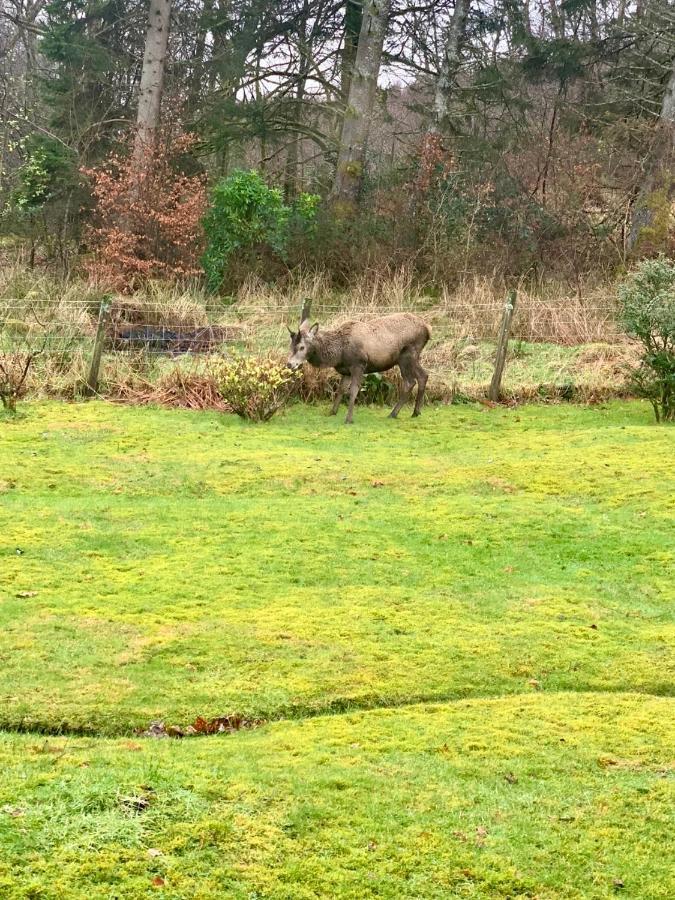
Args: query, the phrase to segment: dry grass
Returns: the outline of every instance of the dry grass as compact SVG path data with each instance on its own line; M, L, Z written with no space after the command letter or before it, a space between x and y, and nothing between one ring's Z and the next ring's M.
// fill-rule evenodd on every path
M397 311L418 311L433 328L435 340L459 339L492 340L498 330L509 285L501 279L480 277L464 279L457 287L439 290L416 282L410 270L400 269L385 276L378 272L366 273L341 292L333 291L325 275L317 273L289 277L284 283L271 286L253 278L241 288L232 307L232 313L243 318L253 328L278 326L279 341L285 340L285 324L295 325L304 299L313 298L312 316L328 327L355 318L367 318ZM618 335L612 288L590 289L582 296L557 283L518 286L518 302L513 324L513 336L531 342L552 342L570 346L613 339Z
M159 377L155 383L148 381L132 385L120 381L110 393L110 399L138 405L153 405L198 410L212 409L225 412L229 410L219 393L217 381L212 372L204 372L186 371L177 366Z
M612 289L590 289L584 297L566 290L562 284L554 283L529 286L522 284L517 287L517 304L512 325L512 336L531 342L551 342L570 346L613 339L618 336L615 305ZM457 336L470 336L477 338L490 339L497 333L509 287L499 279L472 278L466 280L452 291L444 290L433 316L436 322L443 323Z
M325 272L292 273L272 286L253 276L245 282L234 297L222 299L206 294L197 284L183 286L152 282L131 297L114 297L113 317L126 323L174 327L189 327L244 322L251 330L277 328L281 338L285 324L295 325L305 297L313 300L312 316L327 325L353 318L365 318L395 311L418 311L427 318L439 338L491 339L496 334L509 286L500 278L466 277L457 287L439 289L416 282L410 269L401 268L390 273L366 272L342 291L334 291ZM513 325L513 336L529 341L549 341L570 346L614 339L617 335L612 287L588 289L582 296L559 283L522 284L518 288L518 303ZM43 320L79 326L86 335L92 332L102 294L82 280L65 281L14 266L0 272L0 314L13 319L37 310Z
M199 328L209 324L209 305L213 301L196 286L190 287L154 282L149 282L143 289L132 296L116 295L113 301L111 316L112 322L133 325L163 326L169 328Z
M509 286L498 278L467 278L452 289L416 283L411 271L403 268L389 273L367 272L337 293L324 272L290 273L272 286L252 276L232 298L213 298L196 285L178 286L152 282L134 296L113 298L113 324L156 326L177 329L217 325L238 327L235 339L242 348L254 354L285 353L288 345L287 325L295 326L305 297L313 300L312 318L327 328L349 319L365 319L388 312L413 310L422 315L432 328L432 339L424 357L432 375L427 389L429 399L444 401L484 397L490 380L495 340ZM598 399L627 393L625 370L635 362L635 351L621 339L616 323L612 286L571 292L560 283L520 284L504 388L504 397L522 400L540 398ZM63 280L10 265L0 272L0 324L4 323L5 348L20 339L21 331L44 328L54 334L53 351L37 360L30 378L31 395L76 397L83 382L102 295L82 280ZM217 407L207 363L193 356L161 361L144 353L105 354L100 383L102 393L120 400ZM306 370L299 389L302 400L311 401L331 396L336 378L331 373ZM397 373L386 376L397 386Z

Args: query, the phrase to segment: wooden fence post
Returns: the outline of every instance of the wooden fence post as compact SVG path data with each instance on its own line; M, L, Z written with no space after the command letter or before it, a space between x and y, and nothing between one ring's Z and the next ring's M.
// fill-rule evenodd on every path
M97 393L99 372L102 354L105 341L105 337L106 327L108 323L111 306L110 301L104 300L100 306L98 322L94 345L88 373L83 390L83 396L88 397L92 396Z
M309 318L311 312L312 298L305 298L301 309L300 320L300 324Z
M510 290L505 304L503 316L497 341L497 351L495 361L495 367L488 395L490 401L497 402L500 397L502 376L505 364L511 323L516 304L517 294L516 289Z

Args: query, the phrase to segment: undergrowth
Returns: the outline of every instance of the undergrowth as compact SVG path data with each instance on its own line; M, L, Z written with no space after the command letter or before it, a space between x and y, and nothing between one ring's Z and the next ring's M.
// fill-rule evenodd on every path
M99 307L104 298L112 301L107 352L114 338L129 327L180 329L212 327L228 336L223 349L226 359L232 348L252 355L285 357L288 341L286 325L295 325L305 297L313 298L313 316L326 328L352 318L365 318L399 310L416 310L430 324L433 338L423 357L431 376L426 394L430 401L447 402L484 398L491 378L495 341L507 286L497 279L465 279L458 287L439 290L417 284L404 268L389 274L366 273L346 290L335 291L324 273L292 274L271 286L255 278L247 279L233 297L213 298L195 284L171 285L151 281L131 296L111 296L77 279L61 280L14 265L0 271L0 319L8 324L0 337L0 351L20 339L24 322L54 330L53 351L36 361L27 384L30 396L74 399L81 390L95 334ZM510 401L555 400L596 401L629 394L629 371L637 363L634 346L618 335L610 289L595 287L570 293L561 284L521 284L502 394ZM99 385L100 395L131 402L187 405L196 408L221 407L214 386L221 359L187 355L162 359L138 352L105 353ZM305 369L297 395L304 401L330 399L335 385L335 373ZM361 400L392 399L399 373L393 370L362 394ZM57 327L69 334L69 344L60 347Z

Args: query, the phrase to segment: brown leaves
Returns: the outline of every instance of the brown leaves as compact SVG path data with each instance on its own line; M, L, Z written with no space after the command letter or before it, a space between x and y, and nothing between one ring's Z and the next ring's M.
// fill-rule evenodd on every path
M475 828L475 843L478 848L483 848L485 845L485 841L488 835L488 830L482 825ZM467 834L463 831L455 831L451 834L455 839L463 843L468 842L469 838Z
M124 796L120 798L120 804L129 814L136 815L146 811L149 807L154 798L154 790L149 787L142 787L142 792L137 795Z
M195 719L191 726L189 726L185 733L192 734L200 734L231 733L254 725L259 723L244 719L241 715L232 715L231 716L217 717L210 720L207 720L200 716Z
M173 725L166 725L161 721L153 721L145 731L138 732L141 736L157 738L182 738L186 736L222 734L223 733L232 733L245 728L252 728L264 723L261 719L248 719L237 713L232 715L217 717L210 719L199 716L189 726Z
M28 590L25 590L17 592L16 597L19 598L30 598L34 597L38 595L37 591Z
M146 737L161 738L165 738L170 736L170 735L163 721L152 721L145 731L140 731L139 734Z
M97 169L81 170L91 181L99 227L92 228L89 235L95 254L88 267L91 280L111 285L123 292L132 292L136 286L149 278L188 277L199 273L199 256L203 238L201 222L206 206L205 180L201 175L191 176L178 172L173 164L175 155L189 146L190 138L180 137L174 141L158 140L155 146L146 148L143 171L138 172L133 157L111 156Z
M140 405L153 404L197 410L215 409L226 412L229 408L220 395L214 372L208 370L202 374L175 369L163 375L154 384L148 381L142 382L138 379L132 384L121 382L114 386L114 398Z
M25 816L25 809L8 804L3 806L0 810L0 812L13 818L19 818Z

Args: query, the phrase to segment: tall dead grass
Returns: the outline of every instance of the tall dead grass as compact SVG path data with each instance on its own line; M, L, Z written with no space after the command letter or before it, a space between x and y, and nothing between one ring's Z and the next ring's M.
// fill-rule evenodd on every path
M273 285L251 276L232 298L216 298L204 292L198 284L180 286L151 282L131 297L113 296L113 324L158 326L170 329L199 328L210 325L239 325L237 341L253 353L285 352L289 343L286 326L296 326L305 298L313 299L312 318L326 328L349 319L365 319L395 311L417 311L432 327L432 340L424 355L432 375L428 387L429 398L447 401L463 396L483 397L491 372L494 345L509 285L498 277L466 278L454 288L438 288L416 282L411 269L402 268L389 272L366 272L344 289L336 291L323 271L291 273ZM574 394L582 399L622 394L630 355L617 327L612 285L571 291L559 283L522 284L518 285L518 297L504 391L520 399ZM64 280L15 265L0 270L0 352L30 328L44 328L56 336L50 351L36 360L30 376L31 395L76 398L82 388L103 295L82 280ZM198 355L169 361L143 353L105 353L99 386L103 395L132 402L152 402L217 408L209 359ZM303 400L322 399L332 394L334 380L330 373L307 370L299 392ZM532 353L531 359L517 359L520 343L557 345L568 354L557 369L549 354L547 365L541 365L542 354ZM569 348L586 344L588 353L571 366Z
M436 339L461 338L491 340L497 333L509 285L497 276L466 278L453 288L418 283L411 269L401 268L388 272L366 271L343 290L335 291L326 272L316 271L290 274L271 285L254 276L245 281L233 297L218 298L206 293L198 284L177 285L151 281L132 296L113 296L113 320L131 325L197 328L212 324L245 323L250 330L277 328L281 339L285 325L296 325L305 298L313 300L312 317L326 326L350 319L365 319L395 311L415 311L423 315L433 327ZM613 340L618 337L612 286L571 291L559 282L530 284L522 283L518 286L518 298L512 335L523 340L571 345ZM16 265L0 269L0 318L17 320L33 315L48 323L58 322L79 328L85 336L92 333L103 294L83 280L63 280Z
M425 317L439 340L464 338L491 341L497 334L509 287L502 279L481 277L467 278L455 287L438 289L416 281L411 270L403 268L391 273L365 273L340 292L333 291L325 273L317 273L291 276L282 284L268 285L253 277L240 288L232 308L234 314L245 318L251 326L296 325L305 298L313 298L312 317L327 326L335 325L350 319L365 319L397 311L416 311ZM512 333L514 337L531 342L551 342L569 346L616 339L619 335L612 288L589 288L585 295L557 283L542 283L535 285L520 284ZM283 327L279 333L285 339Z
M616 305L611 288L591 288L584 294L567 290L559 283L545 283L532 286L522 284L517 287L517 303L512 325L512 337L531 342L550 342L568 346L613 340L619 337L616 314ZM443 290L438 307L433 311L434 319L444 319L455 334L491 340L497 334L508 293L508 285L498 279L475 278L466 280L452 291Z

